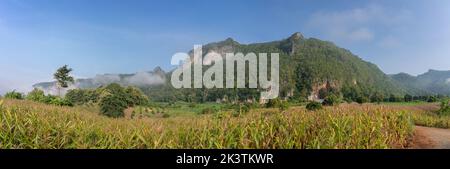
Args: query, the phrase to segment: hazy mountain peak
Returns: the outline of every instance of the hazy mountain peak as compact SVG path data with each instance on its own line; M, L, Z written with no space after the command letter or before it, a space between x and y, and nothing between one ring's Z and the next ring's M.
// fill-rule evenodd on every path
M304 37L300 32L295 32L295 33L291 35L288 39L292 41L297 41L305 38Z

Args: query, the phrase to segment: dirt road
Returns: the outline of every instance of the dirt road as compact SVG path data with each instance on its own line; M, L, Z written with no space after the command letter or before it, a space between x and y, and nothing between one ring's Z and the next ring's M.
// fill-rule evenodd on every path
M444 129L425 127L419 126L415 126L415 131L412 148L419 149L450 149L450 129Z

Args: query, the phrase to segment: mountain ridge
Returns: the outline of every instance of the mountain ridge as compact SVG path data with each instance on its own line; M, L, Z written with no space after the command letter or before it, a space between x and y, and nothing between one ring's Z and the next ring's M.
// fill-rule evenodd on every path
M329 41L324 41L314 38L305 38L302 33L296 32L290 36L280 40L258 43L241 44L232 38L228 38L222 41L209 43L203 46L203 54L213 51L220 54L241 52L245 54L250 52L259 53L271 53L276 52L280 54L280 97L297 98L318 99L325 97L320 93L327 92L338 91L346 97L351 97L356 100L356 95L363 95L367 97L374 93L381 93L385 95L393 94L400 95L408 93L426 93L426 90L415 86L408 85L399 80L401 76L406 76L406 74L387 75L375 64L364 60L347 49L342 48ZM206 100L213 101L218 98L238 97L238 99L242 99L250 97L254 99L258 97L255 92L260 89L250 90L227 91L218 89L210 90L202 89L198 91L190 90L175 91L170 85L168 80L172 71L166 72L158 67L152 71L146 72L151 74L158 71L157 76L161 79L157 85L138 85L146 94L151 96L157 94L156 98L163 100L174 99L188 100L194 98L199 98L204 101ZM113 75L119 84L128 85L134 85L134 83L126 83L121 81L128 76L134 77L139 73L126 75L122 74ZM85 79L78 81L86 83L85 87L98 87L98 84L107 84L108 80L95 84L93 80ZM110 79L107 74L92 78L95 79L102 78ZM38 88L47 83L40 83L33 86ZM215 95L210 97L204 95ZM188 53L192 54L193 50ZM120 80L116 76L120 76Z

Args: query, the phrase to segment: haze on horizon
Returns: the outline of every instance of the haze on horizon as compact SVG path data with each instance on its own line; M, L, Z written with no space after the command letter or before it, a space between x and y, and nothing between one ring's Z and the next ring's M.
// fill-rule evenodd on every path
M376 64L387 74L403 72L415 75L423 73L429 69L450 70L450 1L431 0L427 1L414 0L382 1L369 0L363 1L293 1L258 0L240 1L236 0L226 1L208 1L204 0L182 1L171 0L167 1L131 1L111 0L1 0L0 6L0 94L15 89L22 91L29 90L34 83L52 80L52 75L58 67L67 64L73 68L75 77L93 77L98 74L111 73L129 73L150 70L159 65L166 70L171 69L170 57L177 52L185 52L192 49L195 44L204 44L223 40L230 37L241 43L266 42L286 38L295 32L300 32L306 36L331 41L339 46L347 49L365 60Z

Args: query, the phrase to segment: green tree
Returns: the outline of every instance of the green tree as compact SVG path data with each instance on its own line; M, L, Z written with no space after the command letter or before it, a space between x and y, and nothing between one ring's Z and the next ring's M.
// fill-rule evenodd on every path
M357 103L361 104L366 103L370 101L368 97L364 96L359 96L356 100Z
M410 102L413 101L413 96L412 96L408 94L407 93L404 97L404 101L406 102Z
M370 99L372 103L378 103L378 104L382 102L384 99L383 93L382 95L380 92L378 92L374 93L371 97L371 99Z
M127 104L125 100L118 95L113 94L106 91L101 98L99 104L101 112L104 115L115 118L122 117L124 116L124 111L127 107Z
M66 65L62 66L64 67L57 68L59 69L54 73L54 78L57 82L58 92L59 97L61 94L61 88L67 88L69 85L69 83L73 83L74 82L74 78L68 74L73 70Z

